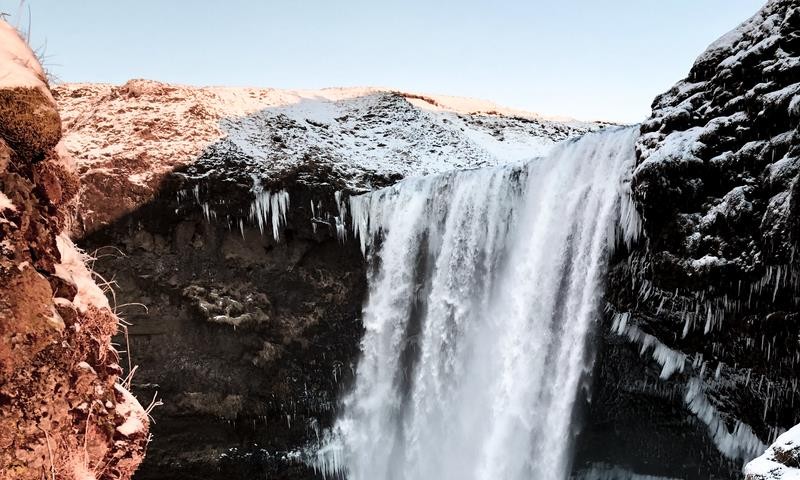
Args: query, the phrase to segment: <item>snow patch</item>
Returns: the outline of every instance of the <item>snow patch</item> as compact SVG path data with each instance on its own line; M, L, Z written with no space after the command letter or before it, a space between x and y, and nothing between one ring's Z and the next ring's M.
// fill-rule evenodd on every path
M800 82L791 84L779 90L768 93L763 96L765 104L787 104L791 114L792 111L792 104L797 102L797 97L800 92Z
M800 480L800 468L787 466L786 461L786 456L793 456L795 461L800 460L800 425L797 425L777 438L775 442L768 448L764 454L748 463L744 468L744 472L748 480Z
M119 384L115 384L116 391L123 397L123 402L117 403L115 411L118 415L125 419L121 425L117 426L116 430L125 437L129 437L135 434L146 432L148 423L147 415L144 409L135 397L129 391Z
M692 260L691 263L692 269L699 270L722 263L719 257L711 255L706 255L699 259Z
M5 21L0 19L0 88L35 88L40 90L50 102L55 102L46 84L46 75L34 53L15 29Z
M77 289L77 293L72 303L80 312L85 312L90 305L99 309L110 308L107 297L95 282L85 263L90 257L79 250L67 236L63 233L56 236L57 246L61 258L61 262L55 265L55 276L75 285Z
M790 102L789 107L789 112L790 116L796 117L800 117L800 95L795 95Z
M0 192L0 213L1 213L7 210L16 211L16 207L12 201L2 192Z
M674 131L667 135L655 150L642 150L641 157L646 159L638 165L634 171L634 175L638 175L641 171L666 163L687 163L691 162L702 163L695 153L704 146L698 139L704 131L704 127L693 127L683 131ZM649 133L642 137L647 137L660 134Z
M787 179L794 178L800 169L800 160L796 157L791 157L787 155L771 164L767 169L770 184L775 185L779 185Z
M748 212L752 211L754 205L746 198L753 188L749 186L737 186L730 191L721 199L720 203L711 208L702 218L700 222L701 227L708 228L719 218L730 219L735 219Z
M512 116L534 119L542 119L556 122L580 124L586 122L581 122L569 117L559 116L542 115L522 110L500 106L492 102L484 100L466 97L440 95L418 94L404 94L407 100L418 108L435 111L446 111L463 114L468 114L483 113L506 116Z

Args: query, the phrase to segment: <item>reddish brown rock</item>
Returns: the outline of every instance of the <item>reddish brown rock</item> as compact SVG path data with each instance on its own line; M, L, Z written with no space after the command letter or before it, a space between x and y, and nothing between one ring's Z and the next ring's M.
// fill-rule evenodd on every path
M128 480L143 458L148 438L148 422L146 412L121 384L118 356L111 345L111 337L117 330L118 321L84 263L84 256L62 235L78 190L78 179L55 149L60 137L60 119L54 102L40 76L41 69L19 36L9 34L8 24L0 24L0 58L12 64L0 66L0 71L15 73L22 86L0 84L0 253L0 480L85 480L89 479ZM31 66L30 75L19 74L20 66Z

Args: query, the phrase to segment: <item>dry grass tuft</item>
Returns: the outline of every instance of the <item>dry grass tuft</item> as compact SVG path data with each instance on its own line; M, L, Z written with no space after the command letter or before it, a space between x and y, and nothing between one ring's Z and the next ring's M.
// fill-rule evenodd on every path
M61 136L61 120L55 103L39 89L31 87L0 88L0 136L15 152L22 162L30 163L43 160L46 154L55 147Z

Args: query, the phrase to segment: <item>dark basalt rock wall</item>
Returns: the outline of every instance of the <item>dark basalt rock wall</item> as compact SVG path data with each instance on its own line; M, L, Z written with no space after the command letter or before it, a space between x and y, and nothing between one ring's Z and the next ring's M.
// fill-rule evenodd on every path
M117 342L130 351L131 365L138 365L132 384L140 398L157 396L165 404L155 410L148 456L135 478L140 480L155 479L308 478L313 474L291 459L293 451L305 444L332 420L332 411L339 393L351 380L361 335L360 312L365 290L364 262L356 241L339 242L332 227L318 220L318 228L312 227L311 216L326 218L321 212L336 212L333 188L321 179L313 187L289 177L271 187L287 189L291 199L286 226L280 229L280 242L272 238L271 224L263 233L250 221L228 223L222 214L247 219L252 195L250 181L205 176L202 182L187 179L185 172L173 172L162 185L152 202L83 239L83 247L96 253L95 270L116 284L116 305L122 317L131 324L126 335L118 336ZM219 213L205 216L204 207ZM310 211L314 200L316 216Z
M609 314L604 329L605 345L597 360L594 397L588 413L588 425L579 442L578 469L599 461L624 465L639 473L687 478L739 478L742 461L759 454L780 432L800 422L798 389L800 341L800 320L797 247L800 198L800 82L800 6L793 0L772 0L750 20L711 46L695 63L688 77L654 101L652 117L641 126L633 188L634 200L642 216L646 240L613 261L607 293ZM682 358L674 375L662 375L664 362Z

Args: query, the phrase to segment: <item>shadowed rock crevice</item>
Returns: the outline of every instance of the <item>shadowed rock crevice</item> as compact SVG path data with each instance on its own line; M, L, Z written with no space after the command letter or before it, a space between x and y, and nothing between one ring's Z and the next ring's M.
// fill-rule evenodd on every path
M309 478L305 468L288 458L331 422L339 393L351 382L361 333L360 312L365 286L364 262L357 242L338 240L333 217L337 211L329 169L312 161L282 176L257 182L265 192L285 190L291 200L276 241L269 221L261 231L250 210L259 195L253 191L254 180L247 175L219 177L214 170L202 171L201 163L166 175L150 202L82 239L80 244L97 255L94 269L116 283L115 303L129 326L126 338L116 339L128 345L132 365L138 365L132 385L143 398L158 395L165 404L154 411L153 440L137 479L246 478L268 474L272 478ZM92 188L102 195L103 184L95 183Z

